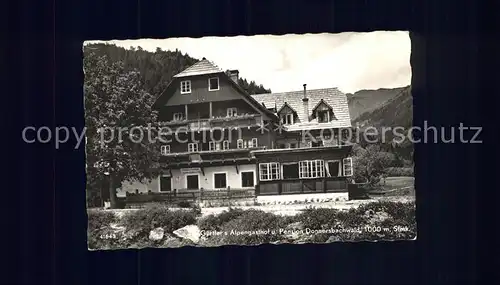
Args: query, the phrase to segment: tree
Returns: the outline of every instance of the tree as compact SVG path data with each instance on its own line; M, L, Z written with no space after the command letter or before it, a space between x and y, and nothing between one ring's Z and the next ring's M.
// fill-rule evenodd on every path
M85 74L84 89L86 134L87 186L99 184L107 177L109 188L111 207L116 209L117 203L116 189L126 180L138 180L149 179L157 174L151 167L157 160L159 151L154 147L154 140L149 140L150 137L155 138L154 130L156 129L157 115L151 108L155 98L144 89L139 71L125 69L123 62L112 62L105 56L97 56L92 50L86 54L84 61L84 70ZM149 130L152 135L147 135Z
M363 148L358 145L355 146L353 150L354 154L353 165L354 163L354 179L358 182L366 182L373 186L379 182L381 178L385 173L386 168L390 166L390 165L394 159L394 155L390 153L382 151L379 145L372 144L367 146L366 148Z

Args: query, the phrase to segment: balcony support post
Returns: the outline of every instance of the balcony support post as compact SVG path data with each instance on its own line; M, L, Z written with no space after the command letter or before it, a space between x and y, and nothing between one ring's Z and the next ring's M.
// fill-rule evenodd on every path
M211 120L213 116L212 109L212 103L210 100L209 105L209 117Z

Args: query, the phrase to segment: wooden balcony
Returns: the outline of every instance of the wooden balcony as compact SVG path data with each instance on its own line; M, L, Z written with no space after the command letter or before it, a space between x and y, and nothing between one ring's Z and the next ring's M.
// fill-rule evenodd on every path
M347 192L348 188L347 177L323 177L325 178L305 179L291 179L267 181L260 181L256 188L257 195L277 195L300 194L304 194L341 192Z
M210 166L227 165L247 163L253 163L255 159L250 151L262 149L265 147L257 147L255 148L233 149L193 152L173 153L165 155L160 158L160 163L163 168L170 168L192 166Z
M170 128L172 132L176 132L178 130L184 132L200 131L204 130L227 128L244 128L249 127L260 126L261 122L262 116L258 114L248 114L246 115L242 115L229 117L189 119L190 120L180 120L174 121L162 122L162 126Z

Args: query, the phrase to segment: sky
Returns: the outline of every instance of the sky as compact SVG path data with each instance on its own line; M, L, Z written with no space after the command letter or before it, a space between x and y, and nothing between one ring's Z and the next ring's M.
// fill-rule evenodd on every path
M226 37L182 38L125 40L105 41L125 48L138 47L154 52L158 47L164 50L178 50L200 60L205 57L224 70L237 68L240 76L270 89L274 92L281 92L301 90L304 83L310 89L338 87L344 93L351 93L364 89L394 88L411 85L411 69L410 62L411 44L408 31L378 31L369 33L311 34L294 34L278 36L269 35Z

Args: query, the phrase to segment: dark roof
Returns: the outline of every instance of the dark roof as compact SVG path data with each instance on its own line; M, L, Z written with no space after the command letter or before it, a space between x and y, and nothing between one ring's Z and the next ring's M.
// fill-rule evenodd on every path
M309 114L305 114L302 100L304 92L303 90L297 91L278 93L257 94L252 96L256 101L267 106L272 106L276 103L277 109L281 109L285 102L294 110L297 112L299 120L296 124L291 125L286 129L291 130L305 130L312 129L335 128L347 128L352 126L347 101L346 95L336 88L326 88L324 89L316 89L306 90L309 106ZM336 119L328 123L318 123L316 118L308 122L308 118L311 117L313 109L315 109L310 107L318 105L322 100L331 107Z

